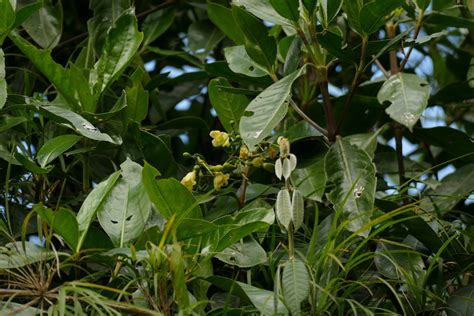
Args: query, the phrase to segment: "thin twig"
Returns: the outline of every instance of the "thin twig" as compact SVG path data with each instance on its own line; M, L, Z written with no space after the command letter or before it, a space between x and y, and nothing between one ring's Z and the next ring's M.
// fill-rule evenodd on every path
M424 16L424 11L421 11L417 21L416 26L413 37L413 44L409 49L407 53L402 61L400 65L399 70L401 72L403 71L405 67L414 48L415 44L415 40L417 39L420 32Z
M290 100L290 104L293 109L306 121L313 127L321 133L326 137L327 137L328 133L328 131L315 122L304 113L291 98Z
M374 60L375 63L382 72L384 76L388 79L390 76L390 72L386 70L379 60L377 59Z

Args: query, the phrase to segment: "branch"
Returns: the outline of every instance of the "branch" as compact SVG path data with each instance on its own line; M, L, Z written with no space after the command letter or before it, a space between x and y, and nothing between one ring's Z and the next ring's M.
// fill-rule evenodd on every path
M413 39L414 41L417 39L420 32L424 16L424 11L421 11L417 21L416 26L414 33ZM415 46L415 42L413 42L413 44L409 49L406 55L400 65L399 71L402 72L404 69Z
M313 127L326 137L327 137L328 133L328 131L315 122L304 113L291 98L290 100L290 104L293 109L297 112L300 117L301 117L306 121Z

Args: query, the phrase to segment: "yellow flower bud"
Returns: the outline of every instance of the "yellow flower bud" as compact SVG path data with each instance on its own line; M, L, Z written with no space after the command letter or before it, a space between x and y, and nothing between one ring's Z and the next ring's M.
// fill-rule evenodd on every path
M290 144L288 139L284 137L280 136L277 141L279 145L280 151L280 157L283 158L289 155L290 151Z
M212 130L209 135L213 138L212 143L213 146L216 147L226 147L230 146L230 143L229 136L226 132L222 132L217 130Z
M240 158L246 160L244 159L248 159L249 155L249 150L247 146L246 145L242 145L240 148L239 155Z
M230 176L229 174L224 174L221 172L216 172L214 175L214 177L213 184L216 191L219 191L222 187L227 185L229 180Z
M255 157L252 161L252 163L251 161L252 166L259 168L259 167L263 166L264 160L264 158L262 157Z
M191 192L196 184L196 171L194 170L188 173L182 178L181 183L182 184Z

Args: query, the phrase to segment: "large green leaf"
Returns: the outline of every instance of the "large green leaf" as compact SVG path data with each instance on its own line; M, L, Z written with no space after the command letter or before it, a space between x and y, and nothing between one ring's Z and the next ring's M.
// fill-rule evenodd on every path
M254 286L227 278L218 276L212 276L205 279L214 285L247 301L249 301L257 308L261 315L288 315L288 310L280 299L275 297L274 292L258 288Z
M246 41L245 42L245 49L250 57L259 64L265 67L268 71L272 71L276 60L277 52L277 47L275 38L268 35L268 30L264 23L240 7L233 7L232 11L233 11L234 18L242 32L244 33Z
M471 283L466 286L459 288L451 294L448 300L448 308L446 308L447 315L449 316L470 315L474 315L474 284Z
M387 15L388 15L394 10L406 2L403 0L393 0L389 1L383 0L376 0L366 4L361 8L359 20L362 29L367 36L377 31L384 23Z
M429 84L414 74L400 73L389 78L383 85L378 93L377 97L380 103L390 102L390 106L386 109L386 113L393 119L409 128L411 130L420 117L427 105L430 93Z
M89 85L86 79L78 69L71 65L71 69L66 69L52 60L49 50L44 50L38 49L20 36L16 32L12 32L9 36L15 44L31 61L39 71L43 73L72 108L78 111L81 110L93 112L95 111L95 99L92 95Z
M327 153L325 159L325 168L328 181L333 183L334 187L331 191L328 196L335 209L343 211L343 219L348 221L346 228L353 232L357 231L369 221L374 208L374 203L376 184L375 167L368 154L364 151L350 144L349 142L338 137ZM367 236L370 231L367 230L357 232L362 236Z
M90 139L98 141L104 141L109 142L115 144L121 144L121 139L113 139L107 134L101 132L87 120L78 114L69 110L55 106L44 106L39 109L53 115L54 115L56 119L67 124L67 126L76 131L82 135Z
M83 203L77 215L77 219L79 230L79 238L77 246L75 251L79 251L83 243L88 231L90 225L92 221L95 217L97 212L102 206L105 202L110 192L118 180L120 176L120 171L116 171L105 180L98 184L89 194Z
M125 247L143 232L151 211L151 203L148 197L142 182L142 167L138 164L128 159L121 164L121 177L116 183L107 198L98 211L97 216L102 227L116 247Z
M443 215L448 212L462 199L473 192L474 184L474 164L468 164L458 169L453 173L442 179L441 183L435 190L431 190L426 193L425 197L422 201L421 206L425 211L436 211Z
M310 278L306 266L301 260L294 258L290 258L285 264L282 276L282 281L283 293L286 304L293 315L299 315L301 312L301 304L308 296L310 292Z
M143 46L148 46L152 42L162 35L172 24L174 20L175 14L175 10L172 8L168 8L166 9L157 11L151 14L147 15L144 21L142 26L142 30L144 34L143 42Z
M238 242L231 246L218 253L215 257L224 262L230 265L234 265L241 268L247 268L255 266L259 264L263 264L267 262L267 255L265 251L259 243L253 238L249 238L248 240Z
M10 29L13 25L15 20L15 12L9 0L0 0L0 47L3 42L4 38L7 36Z
M11 269L20 268L27 265L41 261L46 261L56 257L57 253L53 251L37 245L30 242L16 242L12 243L9 243L0 249L0 269Z
M42 7L23 22L22 26L34 41L43 48L53 49L59 42L61 37L63 24L63 13L61 1L57 1L55 5L52 4L51 0L45 0Z
M138 31L137 22L133 9L129 9L122 14L115 22L114 26L109 30L102 51L100 59L97 61L91 74L90 80L93 85L96 92L100 94L114 81L116 80L129 64L137 51L143 39L143 33Z
M200 208L194 197L180 182L175 179L155 179L159 176L159 172L149 164L145 164L142 174L142 180L149 198L153 203L160 214L169 220L174 214L177 220L185 218L201 218L202 216Z
M240 120L249 102L246 96L238 94L222 91L222 87L232 87L226 79L222 78L218 78L210 81L208 88L209 98L213 107L216 111L220 121L225 129L230 132L239 126ZM231 124L232 121L234 125Z
M325 190L326 182L326 176L324 164L324 159L318 159L317 161L307 167L303 168L298 168L294 170L291 175L292 181L296 188L303 194L305 198L320 202L321 202Z
M7 96L7 83L5 79L6 72L5 71L5 64L4 53L2 49L0 49L0 109L2 109L6 102Z
M68 134L69 135L62 135L49 140L41 147L36 156L36 158L41 167L45 168L44 167L52 161L58 157L77 143L81 138L80 136Z
M224 38L224 34L218 29L209 21L205 20L201 20L193 23L189 26L188 33L188 44L189 48L194 55L202 60L204 60L220 41Z
M210 20L228 37L237 44L245 44L245 39L244 35L240 30L237 24L234 19L231 9L217 3L209 2L207 6L208 14Z
M305 67L302 68L283 78L271 85L262 92L248 105L240 122L240 131L245 144L252 150L258 143L271 134L276 125L284 118L287 113L292 84L298 78L305 72Z
M267 75L267 70L260 65L253 61L247 53L243 44L238 46L228 47L224 48L224 52L226 60L229 65L229 67L233 72L243 74L250 77L261 77Z

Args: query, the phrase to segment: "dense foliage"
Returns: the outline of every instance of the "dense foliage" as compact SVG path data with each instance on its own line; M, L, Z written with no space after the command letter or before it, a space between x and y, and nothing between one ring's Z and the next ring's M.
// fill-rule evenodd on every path
M320 315L474 315L474 221L471 201L474 182L474 35L473 2L468 0L186 0L147 1L113 0L66 1L0 0L0 165L1 197L0 313L67 315L188 315L299 314Z

